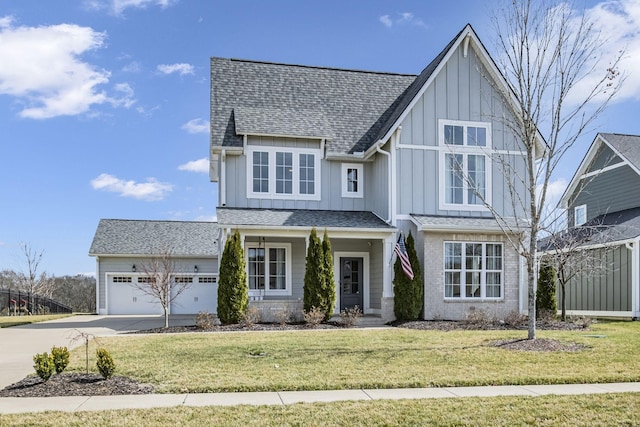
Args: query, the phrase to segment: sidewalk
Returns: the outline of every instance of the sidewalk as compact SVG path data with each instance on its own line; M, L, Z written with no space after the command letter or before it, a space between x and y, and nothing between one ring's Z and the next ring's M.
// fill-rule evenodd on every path
M304 391L235 393L179 394L151 394L147 395L55 397L45 398L0 398L0 413L5 414L49 411L50 410L67 412L188 406L229 406L245 404L250 405L284 405L299 403L394 399L428 399L466 397L525 396L595 394L629 392L640 392L640 382L630 383L545 385L508 386L466 387L400 389Z

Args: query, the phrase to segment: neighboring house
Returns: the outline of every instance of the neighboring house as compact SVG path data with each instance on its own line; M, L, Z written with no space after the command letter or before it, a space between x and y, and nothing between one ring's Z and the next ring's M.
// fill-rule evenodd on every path
M170 306L170 314L194 314L202 311L213 312L217 311L217 287L218 253L217 240L218 230L215 223L206 222L156 221L101 219L88 254L96 257L96 306L99 314L162 314L162 309L158 302L138 289L135 284L145 280L145 266L151 265L150 260L168 252L174 259L174 280L192 283Z
M604 265L595 272L586 269L578 274L566 285L567 314L640 318L640 136L605 133L598 133L560 201L560 207L567 211L569 233L587 235L588 239L579 248L593 250L593 256L605 259ZM546 239L541 242L541 251L553 252Z
M523 177L526 165L517 141L500 119L514 114L512 104L500 95L510 89L472 28L467 24L418 76L219 58L211 58L211 180L219 183L218 218L218 247L223 248L228 235L238 229L244 246L251 303L268 312L284 305L301 311L307 242L312 226L321 234L326 230L332 244L338 297L335 312L358 304L366 315L376 315L386 320L393 320L393 249L400 232L414 235L424 277L424 319L464 319L471 310L485 310L489 315L503 318L515 311L526 312L525 270L522 261L481 199L487 200L507 223L525 215L513 209L509 197L510 185L503 173L505 160Z

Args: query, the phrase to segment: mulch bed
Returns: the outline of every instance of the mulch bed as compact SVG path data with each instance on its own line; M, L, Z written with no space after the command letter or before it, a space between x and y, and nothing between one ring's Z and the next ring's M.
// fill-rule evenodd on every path
M99 374L64 373L52 376L46 383L36 376L30 376L1 390L0 397L42 397L65 396L84 396L142 394L154 393L154 387L148 384L142 384L128 377L115 376L105 381ZM345 328L340 323L325 323L312 328L303 323L285 324L272 324L234 325L218 325L204 329L194 326L177 326L133 332L131 333L174 333L197 332L247 331L273 331ZM460 330L527 330L527 324L508 325L500 322L488 322L478 323L455 321L414 321L412 322L393 322L393 326L412 329L449 331ZM549 339L539 338L535 340L524 339L495 341L486 345L503 348L507 350L526 351L569 352L581 351L589 347L578 344ZM550 321L552 322L539 321L536 328L540 330L585 330L589 324Z

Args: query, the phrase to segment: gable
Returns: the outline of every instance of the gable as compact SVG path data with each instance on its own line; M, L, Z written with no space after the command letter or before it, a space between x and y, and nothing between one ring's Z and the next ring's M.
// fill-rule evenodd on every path
M618 164L623 161L611 148L611 147L605 144L601 144L598 148L596 153L593 159L587 168L586 173L594 172L602 169L606 167L612 166Z

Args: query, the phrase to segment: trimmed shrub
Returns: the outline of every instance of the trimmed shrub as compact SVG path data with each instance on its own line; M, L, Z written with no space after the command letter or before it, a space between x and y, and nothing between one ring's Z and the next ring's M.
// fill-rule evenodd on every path
M394 313L397 320L418 320L423 306L423 285L421 268L415 248L414 240L410 232L405 243L407 252L414 275L414 279L409 279L402 269L401 260L397 256L394 266Z
M239 232L237 230L226 242L220 265L220 269L218 289L218 302L217 313L220 320L223 324L239 323L246 314L248 305L248 286L245 268L244 252L242 246Z
M33 358L34 364L34 368L36 373L44 382L48 381L55 371L55 366L53 356L45 352L40 354L36 354Z
M358 322L360 317L362 317L362 312L358 306L356 306L342 310L340 313L341 322L342 326L349 328L355 326Z
M322 244L316 233L316 229L312 228L309 239L309 243L307 251L303 293L303 309L306 314L313 309L318 310L323 313L323 318L327 316L327 310L324 292L324 288L326 283L325 264L324 254Z
M96 361L96 365L98 370L104 379L108 379L112 377L115 371L116 367L113 359L108 350L104 348L98 348L96 351L97 360Z
M318 326L324 319L325 315L323 311L313 306L310 310L304 312L304 320L307 326L314 328Z
M325 317L325 321L329 320L333 314L336 303L336 286L334 274L334 267L331 244L326 229L323 236L322 247L324 258L324 265L325 279L322 291L324 301L324 305L326 308Z
M536 314L538 319L550 318L554 318L557 314L556 285L556 271L549 259L542 259L541 262L538 278L536 294Z
M65 370L69 363L70 354L67 347L57 347L53 346L51 350L51 355L53 359L54 364L56 373L59 374Z

